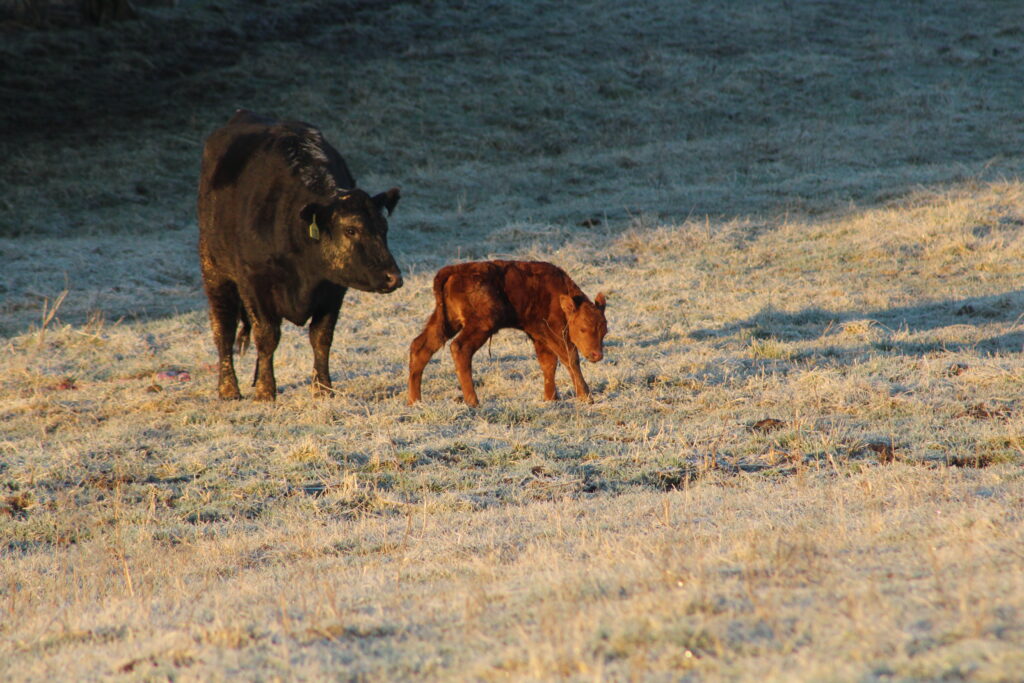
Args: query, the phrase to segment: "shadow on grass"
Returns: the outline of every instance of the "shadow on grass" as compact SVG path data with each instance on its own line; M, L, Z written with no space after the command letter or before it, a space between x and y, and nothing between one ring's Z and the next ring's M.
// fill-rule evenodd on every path
M914 331L934 330L955 325L975 325L989 323L1015 323L1024 316L1024 290L1015 290L1001 294L945 300L879 310L830 310L812 307L793 312L784 312L771 307L764 308L753 316L712 328L701 328L690 331L690 337L699 340L723 339L739 334L744 334L756 339L774 339L782 341L804 341L819 338L836 328L848 323L862 321L868 324L877 324L893 331L903 329ZM1010 350L1019 351L1024 345L1024 333L1012 331L1005 334L973 343L905 342L887 340L878 343L880 350L901 351L907 353L922 353L937 350L956 350L968 347L976 347L993 351Z
M237 3L162 12L143 11L138 19L104 27L22 29L27 39L13 42L9 53L0 56L0 92L18 92L18 106L0 108L0 130L13 132L22 141L27 136L104 136L112 129L145 125L183 125L199 106L220 107L231 113L222 103L246 101L260 86L258 79L215 78L216 87L193 87L191 79L235 67L268 47L280 44L310 44L337 25L351 24L380 26L382 8L395 4L395 0L352 0L297 3L277 9L256 8ZM405 48L382 30L360 31L360 40L332 45L333 55L344 51L365 58L396 54ZM187 98L187 106L167 106L167 102ZM62 93L60 106L53 106L53 92Z

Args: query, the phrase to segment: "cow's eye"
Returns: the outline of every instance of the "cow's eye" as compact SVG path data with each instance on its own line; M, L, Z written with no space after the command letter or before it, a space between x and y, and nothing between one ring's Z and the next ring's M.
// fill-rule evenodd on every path
M350 227L345 229L345 234L350 237L354 237L357 235L357 231L354 227Z

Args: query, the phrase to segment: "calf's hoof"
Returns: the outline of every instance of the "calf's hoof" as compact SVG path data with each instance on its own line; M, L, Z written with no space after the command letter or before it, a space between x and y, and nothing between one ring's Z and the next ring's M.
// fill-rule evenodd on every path
M254 401L265 402L272 402L276 400L276 391L271 392L258 390L254 396Z

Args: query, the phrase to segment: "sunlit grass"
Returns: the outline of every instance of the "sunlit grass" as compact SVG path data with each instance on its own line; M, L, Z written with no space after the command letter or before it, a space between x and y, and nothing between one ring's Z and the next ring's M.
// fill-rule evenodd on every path
M569 11L554 4L391 3L365 10L299 2L251 8L231 2L154 10L149 19L185 21L201 57L211 36L278 36L168 80L185 108L93 135L3 138L2 184L0 253L0 678L109 677L452 679L867 679L1013 678L1022 667L1021 479L1024 195L1014 148L1020 52L1012 18L998 8L796 6L655 4L649 8L596 1ZM407 285L388 297L351 291L342 310L331 360L336 395L320 400L309 392L312 356L305 330L286 325L275 361L281 393L273 406L251 402L252 354L238 361L244 400L216 401L213 350L196 266L193 188L201 138L240 105L306 119L323 127L366 188L403 187L390 236ZM405 406L407 348L434 304L429 281L442 263L488 256L556 261L589 293L609 292L606 360L583 366L596 402L546 402L531 345L519 332L502 332L474 358L482 405L466 408L446 350L425 369L422 404ZM14 35L2 50L55 56L98 39L75 31ZM127 82L145 72L133 42L148 29L128 26L112 63ZM96 91L68 92L68 111L88 105Z

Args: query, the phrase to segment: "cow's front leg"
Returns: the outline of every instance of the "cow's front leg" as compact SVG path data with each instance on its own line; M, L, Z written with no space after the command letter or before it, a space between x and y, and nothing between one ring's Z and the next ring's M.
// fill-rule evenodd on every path
M313 351L314 361L313 393L320 396L330 394L332 386L329 369L329 355L339 311L335 310L313 316L310 323L309 332L309 339Z
M558 399L558 395L555 380L555 375L558 362L557 355L552 351L542 342L537 340L533 340L538 361L542 370L544 385L544 400L553 401Z
M573 381L576 393L578 399L585 402L592 402L589 388L582 374L578 350L573 348L568 352L568 356L562 360L569 371Z
M253 325L254 342L257 350L257 365L255 383L255 400L262 401L275 401L277 392L273 364L273 355L280 340L280 319L270 320L250 314Z

